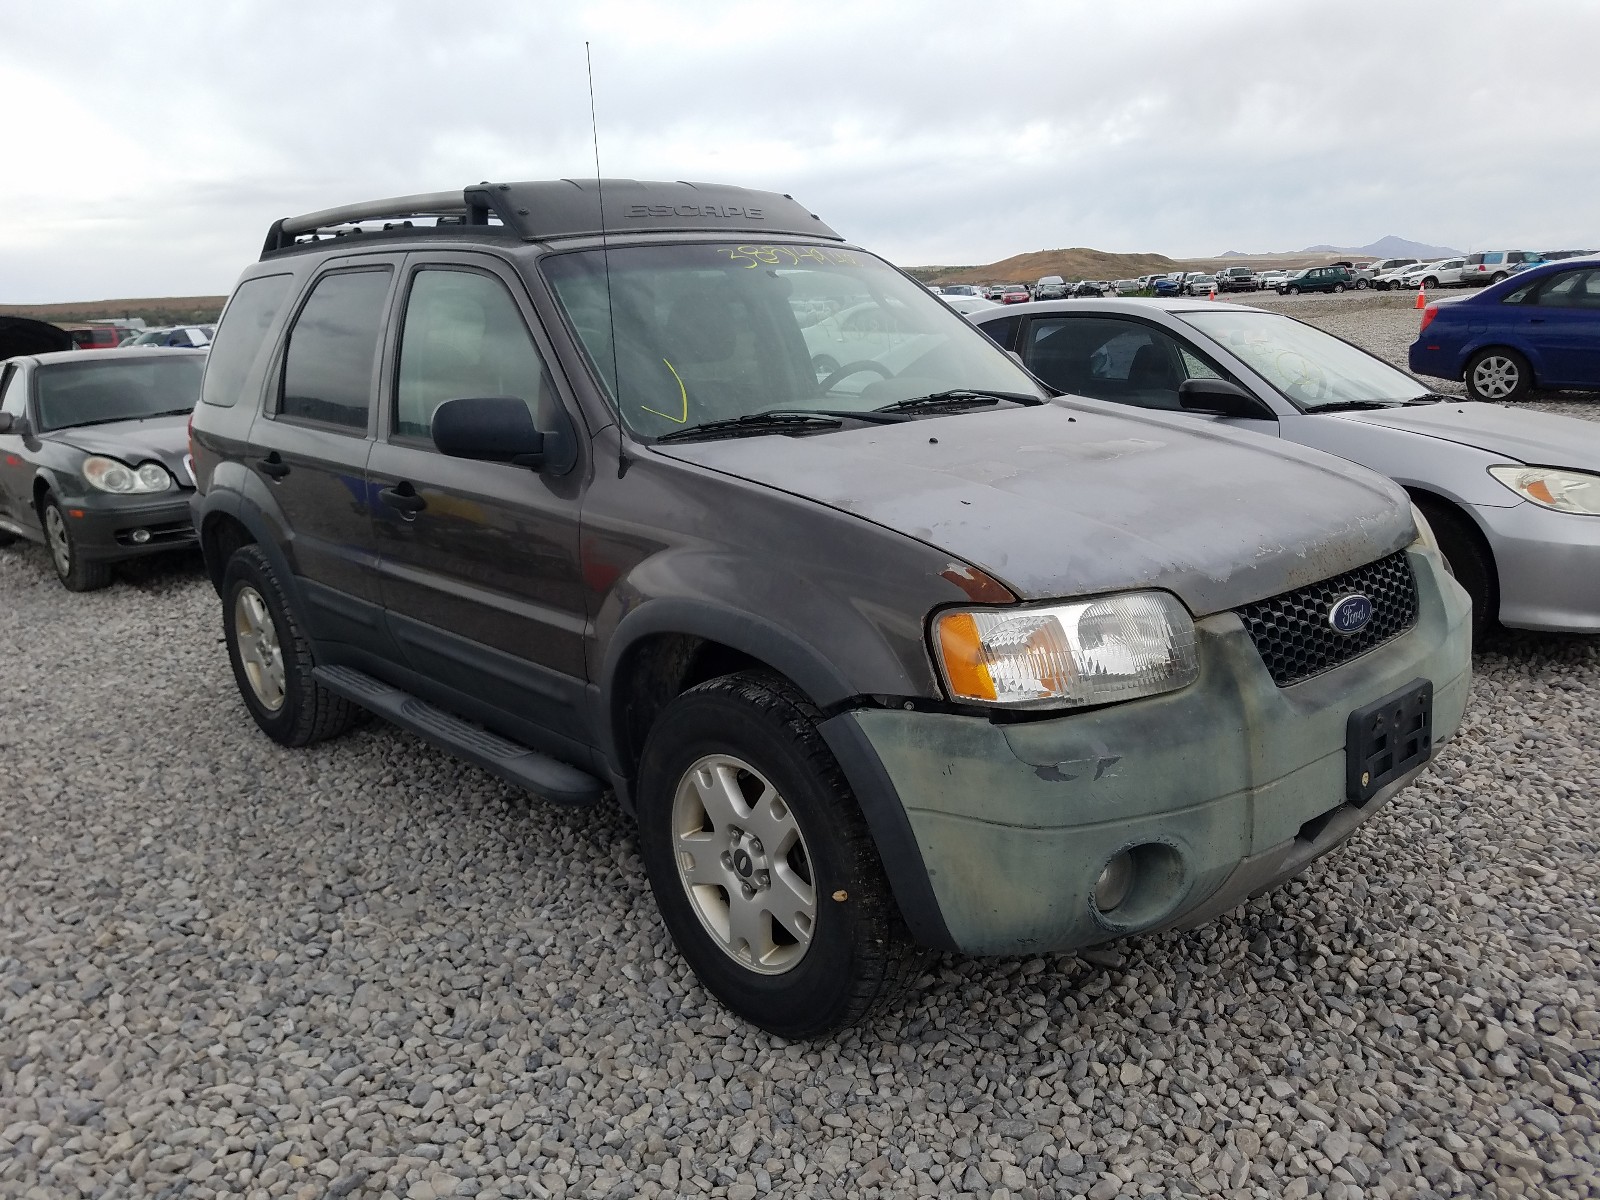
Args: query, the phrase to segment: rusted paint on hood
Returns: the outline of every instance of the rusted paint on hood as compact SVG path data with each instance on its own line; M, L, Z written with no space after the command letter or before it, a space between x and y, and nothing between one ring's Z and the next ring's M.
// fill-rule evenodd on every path
M1178 418L1130 416L1112 406L1073 401L794 437L780 435L669 445L657 452L844 510L927 543L978 567L1026 600L1149 587L1169 589L1199 616L1270 596L1367 563L1408 544L1414 534L1407 500L1398 486L1361 467L1311 450L1222 429L1193 429Z

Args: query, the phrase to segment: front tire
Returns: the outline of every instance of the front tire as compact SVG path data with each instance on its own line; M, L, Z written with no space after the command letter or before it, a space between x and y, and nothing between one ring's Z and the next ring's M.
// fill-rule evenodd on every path
M1441 553L1454 577L1468 593L1472 603L1471 627L1474 647L1481 646L1484 638L1497 624L1499 596L1497 572L1487 547L1475 526L1451 507L1438 501L1423 498L1415 501L1433 531Z
M1301 289L1297 286L1291 286L1283 290L1285 295L1299 295Z
M1532 372L1527 360L1516 351L1501 347L1491 347L1474 354L1467 364L1465 375L1466 388L1473 399L1485 402L1512 402L1524 398L1532 386Z
M58 579L70 591L82 593L102 589L109 585L112 578L111 565L107 562L85 560L71 529L67 517L54 497L47 494L41 507L41 517L46 536L46 542Z
M264 733L284 746L299 747L339 735L360 719L363 710L319 685L313 677L314 660L311 647L269 560L258 546L250 545L237 549L225 567L222 591L225 642L236 682L247 708Z
M899 995L924 959L912 946L888 887L876 848L849 786L816 727L821 715L797 689L773 675L752 672L718 677L673 699L649 733L639 772L638 809L640 852L664 922L679 950L706 988L740 1018L787 1039L810 1039L850 1025Z

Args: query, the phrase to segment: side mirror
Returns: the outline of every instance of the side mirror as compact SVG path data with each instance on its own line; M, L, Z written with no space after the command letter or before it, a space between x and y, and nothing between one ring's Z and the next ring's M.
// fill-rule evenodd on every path
M536 429L526 403L521 398L501 396L451 399L442 404L434 411L431 427L432 439L438 451L449 456L509 464L537 469L544 465L546 436Z
M1178 388L1179 407L1187 411L1228 417L1263 420L1277 420L1277 415L1267 404L1235 384L1226 380L1209 378L1197 378L1184 381Z

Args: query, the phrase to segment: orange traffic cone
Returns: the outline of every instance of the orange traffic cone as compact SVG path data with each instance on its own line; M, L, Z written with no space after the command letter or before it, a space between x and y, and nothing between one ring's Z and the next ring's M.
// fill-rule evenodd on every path
M1217 295L1215 286L1213 285L1209 288L1208 300L1215 301Z
M1425 283L1419 281L1419 287L1414 306L1415 309L1422 310L1427 307L1427 301L1425 291Z

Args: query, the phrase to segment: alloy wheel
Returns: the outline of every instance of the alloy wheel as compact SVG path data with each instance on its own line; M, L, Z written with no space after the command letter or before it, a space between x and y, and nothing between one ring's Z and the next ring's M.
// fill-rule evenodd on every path
M276 628L263 597L256 589L247 585L241 588L236 597L234 607L234 631L240 658L246 676L257 701L267 710L275 712L283 706L287 692L284 662Z
M793 969L807 953L815 926L817 903L812 861L795 815L775 786L748 763L723 753L697 759L682 776L673 799L671 825L674 857L682 886L700 923L724 953L745 968L760 974L777 975Z
M64 518L53 502L45 507L45 524L51 553L56 570L62 578L66 578L72 571L72 549Z

